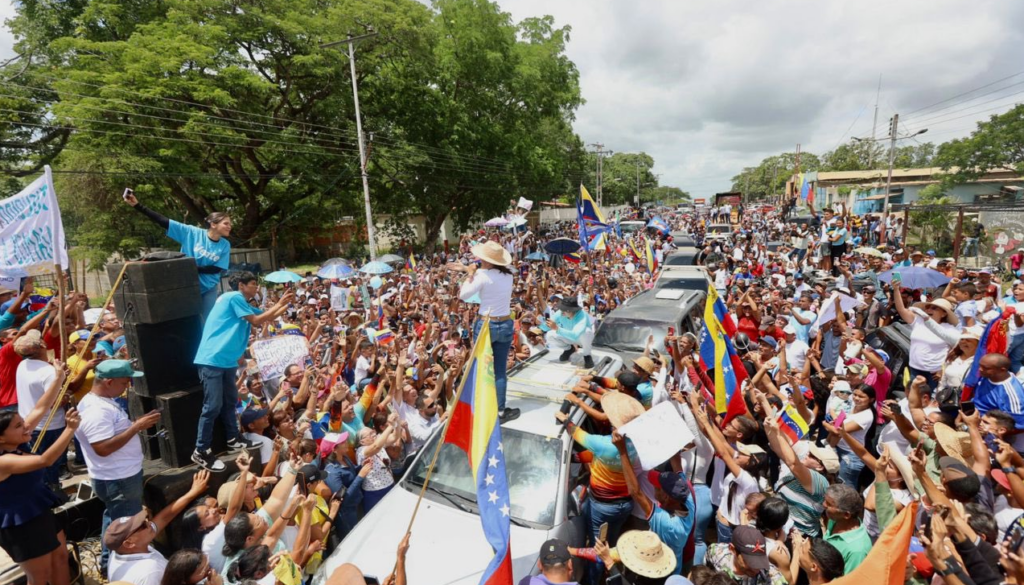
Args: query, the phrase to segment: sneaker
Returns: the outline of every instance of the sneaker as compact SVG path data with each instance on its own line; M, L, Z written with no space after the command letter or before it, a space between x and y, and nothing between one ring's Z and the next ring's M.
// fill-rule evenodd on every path
M559 357L559 362L568 362L575 350L575 349L570 347L570 348L564 351Z
M592 357L593 356L588 355L584 357L584 367L588 369L592 369L594 367L594 363Z
M191 459L193 462L205 469L212 471L221 471L225 469L225 464L214 456L211 449L208 449L203 452L196 450L192 454Z
M73 478L74 474L67 468L62 468L61 473L59 477L60 481L67 481Z
M228 449L233 450L246 450L251 449L257 446L256 444L240 436L227 442Z
M505 408L499 412L499 419L501 423L509 422L509 421L517 419L520 415L520 410L516 408Z

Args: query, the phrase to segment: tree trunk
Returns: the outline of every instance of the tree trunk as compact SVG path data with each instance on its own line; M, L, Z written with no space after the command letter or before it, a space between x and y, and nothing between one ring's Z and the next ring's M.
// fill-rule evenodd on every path
M441 228L447 218L447 214L429 214L425 216L425 253L433 253L436 248L437 242Z

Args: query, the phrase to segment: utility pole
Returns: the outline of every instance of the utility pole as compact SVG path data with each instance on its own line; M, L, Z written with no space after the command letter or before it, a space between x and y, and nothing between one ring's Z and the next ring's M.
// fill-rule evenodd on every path
M639 208L640 202L640 174L639 155L636 160L636 186L635 207Z
M777 180L778 160L775 160L772 167L773 169L772 181L769 190L768 199L771 203L776 204L774 194L774 190Z
M603 205L603 159L604 155L609 155L613 152L610 150L603 150L604 145L600 143L593 143L589 145L595 148L596 162L596 191L598 208Z
M330 48L342 44L347 44L354 103L360 159L361 174L363 186L365 211L367 227L368 246L371 261L376 260L375 237L375 231L372 216L367 168L367 151L362 127L359 101L354 48L356 42L377 36L379 33L371 30L371 32L357 36L348 35L344 40L322 44L319 48Z
M898 124L898 114L894 114L890 126L890 145L888 167L884 201L882 222L883 230L880 239L880 243L885 244L885 226L888 219L891 184L894 163ZM904 218L905 224L908 218Z
M879 75L878 85L876 93L876 99L874 111L874 115L871 138L872 139L871 148L869 150L869 168L873 168L873 149L877 124L878 112L878 105L880 94L881 79L883 75Z

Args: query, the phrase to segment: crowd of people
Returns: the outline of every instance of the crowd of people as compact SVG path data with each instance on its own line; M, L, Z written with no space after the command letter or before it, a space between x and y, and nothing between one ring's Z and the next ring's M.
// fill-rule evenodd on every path
M132 419L124 403L133 379L147 375L131 366L121 324L108 308L92 309L83 295L34 307L32 279L0 295L0 472L0 545L33 584L69 582L66 537L51 509L63 503L61 482L81 464L104 506L101 577L137 585L297 584L308 580L369 511L381 504L424 445L449 416L474 341L488 317L499 422L510 422L522 414L506 403L507 369L531 358L573 363L580 374L557 418L573 440L585 530L583 542L549 541L537 552L536 573L521 583L764 585L823 584L871 565L869 553L906 507L915 510L916 533L904 566L907 582L945 581L953 585L991 585L1024 581L1024 386L1024 283L987 270L966 269L875 228L899 222L810 207L809 218L791 223L792 211L751 206L715 211L716 221L737 220L727 235L706 233L710 214L665 212L661 224L625 237L609 224L606 243L579 256L544 253L555 238L579 239L576 222L529 229L484 229L465 235L444 252L418 255L392 273L324 279L310 273L293 285L273 285L246 271L231 273L231 291L221 293L215 285L229 266L231 218L214 213L205 229L166 219L126 192L125 201L164 229L199 266L204 329L195 360L204 396L193 460L198 467L190 490L158 511L143 507L142 440L158 431L159 411ZM652 347L611 375L594 375L594 334L604 316L656 283L662 263L673 254L679 232L690 234L708 276L708 294L725 308L719 318L742 370L707 362L705 324L692 331L666 331L664 347ZM671 404L694 438L664 463L646 469L622 427L661 403ZM305 337L310 357L265 380L253 356L253 343L285 334ZM429 574L405 573L409 535L395 546L395 570L382 583L434 583ZM327 577L331 585L369 582L357 566L346 563ZM735 378L740 407L722 409L720 379ZM214 450L214 429L221 426L231 455ZM902 350L881 329L905 331ZM210 477L228 472L231 478L215 491Z

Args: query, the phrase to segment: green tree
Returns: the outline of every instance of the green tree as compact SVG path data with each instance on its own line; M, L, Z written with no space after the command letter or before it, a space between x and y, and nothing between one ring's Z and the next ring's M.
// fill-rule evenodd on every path
M886 151L880 142L851 140L824 154L821 158L821 171L851 171L870 170L887 164Z
M617 153L604 157L602 164L603 186L603 205L632 204L636 198L639 178L639 189L642 200L650 200L646 194L652 188L658 185L657 177L653 172L654 160L652 156L642 153ZM589 190L594 191L596 167L596 154L588 153L587 160L589 175L583 182Z
M652 201L661 201L667 205L692 201L691 195L687 192L677 187L671 186L659 186L651 189L647 192L641 191L641 202Z
M910 211L908 229L917 231L921 245L927 242L929 247L933 247L941 255L947 255L952 253L952 236L951 223L953 215L949 212L930 210ZM942 205L956 203L956 199L947 195L943 187L938 184L931 184L922 189L917 200L913 202L914 206Z
M954 185L976 180L992 170L1008 169L1020 176L1024 176L1024 104L1020 104L1005 113L991 116L988 121L979 122L976 129L968 137L951 141L940 145L935 156L935 164L950 173L947 177L947 184Z
M787 183L797 171L797 156L795 152L770 156L764 159L755 167L748 167L732 178L732 191L741 191L750 200L765 199L769 197L783 194ZM820 168L822 163L817 155L803 151L800 155L800 172L814 171Z

